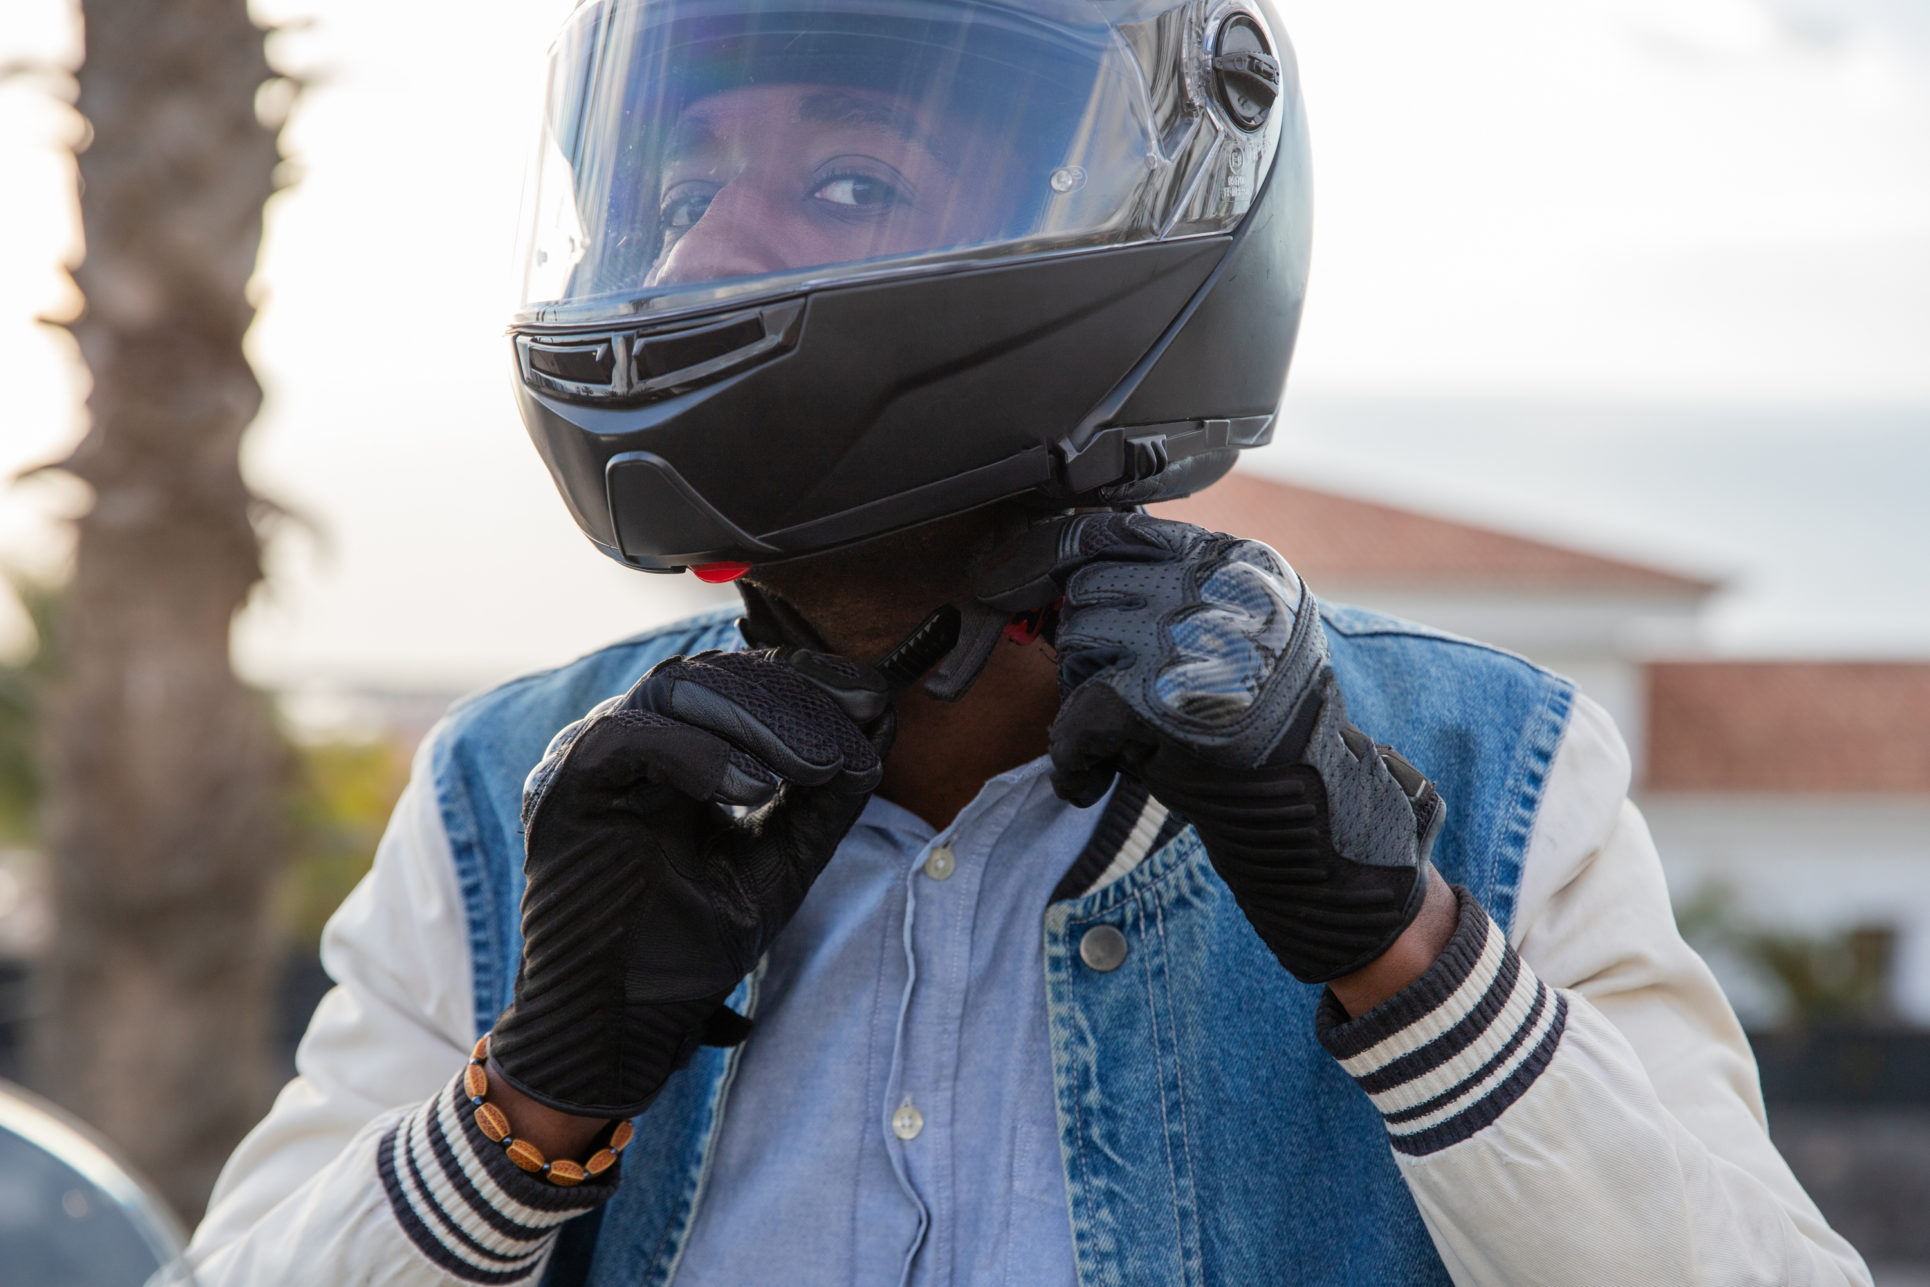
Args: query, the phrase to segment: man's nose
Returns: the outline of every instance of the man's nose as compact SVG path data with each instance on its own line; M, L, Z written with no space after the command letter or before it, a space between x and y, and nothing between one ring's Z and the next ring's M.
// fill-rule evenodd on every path
M701 217L678 238L655 277L658 285L690 284L768 273L795 266L784 252L786 211L767 189L748 176L739 176L726 183L715 195Z

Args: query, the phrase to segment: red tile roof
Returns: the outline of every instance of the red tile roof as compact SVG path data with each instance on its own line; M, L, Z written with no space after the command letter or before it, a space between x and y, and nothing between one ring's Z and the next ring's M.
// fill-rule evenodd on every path
M1930 794L1930 663L1709 661L1653 663L1648 668L1647 731L1647 787L1653 791Z
M1198 495L1152 507L1155 513L1263 541L1278 550L1312 583L1364 583L1450 589L1487 588L1700 594L1717 588L1710 582L1493 530L1236 471Z

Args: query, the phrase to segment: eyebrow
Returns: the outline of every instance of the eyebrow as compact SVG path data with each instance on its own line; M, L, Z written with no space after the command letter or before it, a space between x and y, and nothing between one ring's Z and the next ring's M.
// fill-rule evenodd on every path
M873 99L833 90L826 90L808 94L800 100L797 115L799 122L835 124L858 124L887 129L908 141L918 141L917 122L910 113Z
M950 159L935 138L922 129L914 114L878 100L833 90L827 90L806 95L798 104L797 119L802 123L856 125L886 130L906 141L917 145L938 160L950 163Z
M714 149L718 142L715 130L709 122L701 117L685 116L674 124L665 149L665 160L670 161L682 160L694 154Z
M954 164L949 151L920 126L915 114L874 99L835 90L825 90L805 95L799 102L795 118L801 123L855 126L884 130L918 146L946 165ZM665 149L665 161L677 161L715 149L720 143L713 124L700 115L686 115L675 123Z

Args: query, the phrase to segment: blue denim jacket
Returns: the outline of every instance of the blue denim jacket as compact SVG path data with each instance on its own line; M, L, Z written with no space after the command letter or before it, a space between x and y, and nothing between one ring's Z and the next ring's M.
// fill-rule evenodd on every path
M1295 983L1258 941L1191 831L1171 819L1149 837L1133 829L1145 812L1145 794L1121 786L1042 917L1054 1080L1078 1275L1084 1287L1449 1282L1390 1154L1379 1115L1316 1040L1312 1018L1320 990ZM1376 740L1394 745L1434 781L1451 807L1433 859L1449 880L1468 886L1504 930L1511 924L1526 847L1574 697L1569 683L1509 654L1354 608L1323 607L1334 665L1355 724ZM435 741L434 781L467 914L479 1031L508 1004L520 948L520 786L556 731L669 655L742 645L731 617L721 613L666 628L494 690L455 709ZM735 1063L735 1052L706 1048L640 1119L619 1193L598 1212L568 1225L545 1281L656 1287L669 1281L692 1223ZM1124 967L1105 973L1076 967L1081 936L1099 923L1119 929L1131 947ZM1128 845L1145 856L1122 877L1100 881ZM757 975L733 999L754 1014Z

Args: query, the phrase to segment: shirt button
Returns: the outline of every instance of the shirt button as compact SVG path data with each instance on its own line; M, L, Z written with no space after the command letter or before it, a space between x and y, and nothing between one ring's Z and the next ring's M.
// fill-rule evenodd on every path
M944 881L954 873L956 865L955 856L949 848L940 846L932 850L924 865L925 875L936 881Z
M1129 950L1127 940L1121 931L1110 925L1097 925L1085 932L1080 941L1079 950L1081 958L1088 967L1098 972L1112 972L1124 962Z
M912 1141L922 1132L924 1121L921 1111L907 1102L897 1109L892 1116L891 1123L894 1134L902 1141Z

